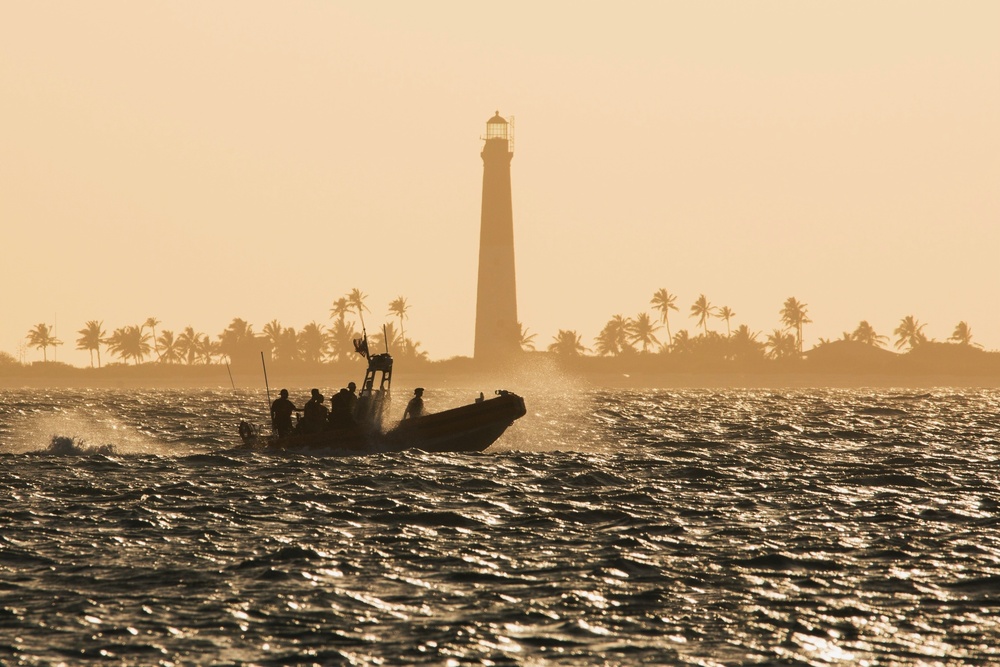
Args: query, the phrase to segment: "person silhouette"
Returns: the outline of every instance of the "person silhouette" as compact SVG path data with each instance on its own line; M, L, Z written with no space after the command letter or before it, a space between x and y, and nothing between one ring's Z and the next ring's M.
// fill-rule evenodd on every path
M326 425L328 411L325 405L325 399L318 389L313 388L311 399L306 403L303 409L304 415L303 424L305 432L315 432L322 431Z
M414 395L408 403L405 411L403 417L404 420L410 418L416 418L422 415L424 410L424 406L422 396L425 389L417 387L414 391Z
M342 388L338 393L331 398L331 406L329 418L330 424L335 427L340 428L350 427L355 424L355 414L358 398L355 392L357 385L353 382L349 382L346 388Z
M287 389L281 389L279 398L275 399L271 405L271 409L272 427L279 437L283 437L291 433L293 429L292 420L292 415L297 409L288 397L289 395Z

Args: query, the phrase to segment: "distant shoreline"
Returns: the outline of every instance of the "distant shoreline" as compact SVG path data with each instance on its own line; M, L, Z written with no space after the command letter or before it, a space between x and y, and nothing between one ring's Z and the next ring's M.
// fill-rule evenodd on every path
M641 389L812 388L922 388L945 387L968 388L1000 388L1000 353L977 350L956 357L953 351L940 358L923 358L890 353L879 361L815 357L783 362L756 360L750 363L717 360L673 359L665 355L632 355L628 357L580 357L566 360L547 353L528 353L514 362L486 367L464 356L442 361L397 361L393 381L395 387L479 388L484 391L502 388L517 391L519 387L576 384L583 388ZM261 364L220 365L113 364L100 368L81 368L55 362L18 366L0 366L0 389L204 389L213 388L251 390L266 388ZM363 359L350 362L267 366L270 390L317 386L325 391L363 380L365 368Z
M944 388L967 389L1000 389L1000 378L969 377L956 375L901 376L868 375L771 374L751 377L741 374L706 373L641 377L608 375L568 377L578 382L581 389L656 390L703 389L708 390L742 389L783 390L806 389L925 389ZM232 389L231 385L212 381L199 382L180 380L164 382L138 377L81 382L77 380L61 381L55 378L0 378L0 390L77 390L100 389L142 390L158 389L171 390ZM395 387L463 388L489 390L501 388L519 393L520 384L509 382L497 382L485 376L456 376L433 378L399 378L394 382ZM317 377L294 377L283 383L270 385L270 392L275 395L280 387L303 391L312 386L322 387L322 391L334 390L345 383L329 382ZM252 384L236 382L236 390L265 390L263 382Z

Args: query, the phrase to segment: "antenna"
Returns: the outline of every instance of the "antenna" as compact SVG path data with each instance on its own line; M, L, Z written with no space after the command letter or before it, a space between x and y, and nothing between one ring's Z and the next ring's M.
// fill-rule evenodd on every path
M235 383L231 371L228 354L226 356L226 367L228 372L232 387L234 395L236 394L236 390Z
M269 389L269 385L267 375L265 359L263 350L261 353L261 358L265 382L265 386L267 395L267 407L270 411L271 401Z

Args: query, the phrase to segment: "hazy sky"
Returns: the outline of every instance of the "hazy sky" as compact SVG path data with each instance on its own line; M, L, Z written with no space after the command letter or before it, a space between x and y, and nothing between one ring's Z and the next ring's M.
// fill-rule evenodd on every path
M59 360L87 364L87 353L74 351L76 332L89 319L102 319L108 331L155 317L175 332L189 325L215 336L236 316L261 327L274 317L287 327L328 321L331 302L356 286L370 296L371 324L386 316L388 302L401 294L412 304L406 330L435 358L472 355L482 170L480 138L493 111L516 118L512 178L520 319L544 349L559 329L576 329L588 346L611 315L646 312L653 292L662 286L679 297L671 329L698 328L687 312L700 293L764 335L780 325L778 311L790 295L809 305L805 347L855 328L863 318L886 336L908 314L927 324L925 334L943 341L962 319L987 349L1000 349L997 264L1000 227L1000 2L499 2L5 2L0 5L0 216L3 244L0 349L14 354L33 324L58 323Z

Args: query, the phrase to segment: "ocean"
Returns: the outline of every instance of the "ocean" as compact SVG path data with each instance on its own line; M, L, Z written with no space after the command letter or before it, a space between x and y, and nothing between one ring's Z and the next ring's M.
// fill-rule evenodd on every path
M262 422L267 403L262 391L7 390L0 394L0 664L301 665L664 665L955 665L1000 663L1000 390L597 390L560 386L523 391L529 413L484 454L429 454L418 451L354 458L277 455L239 449L236 423L245 416ZM431 411L473 400L473 390L427 388L425 403ZM408 392L397 391L396 413L402 411ZM300 405L309 390L294 389L291 397Z

